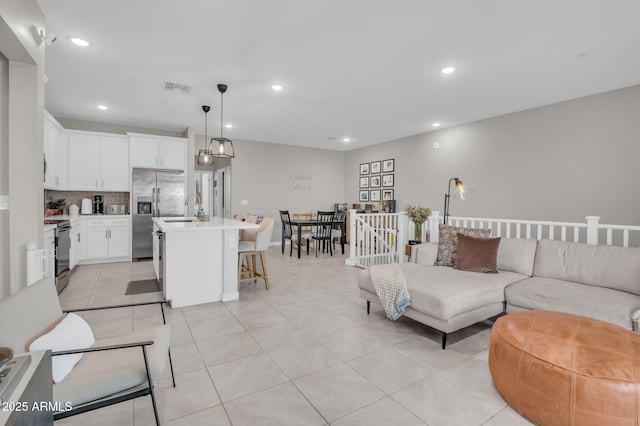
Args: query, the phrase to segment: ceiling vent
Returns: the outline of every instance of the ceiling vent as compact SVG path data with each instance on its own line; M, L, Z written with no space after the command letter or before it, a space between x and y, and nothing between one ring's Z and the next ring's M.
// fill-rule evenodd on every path
M186 93L190 90L191 86L173 82L168 81L164 83L164 88L167 90L181 90Z

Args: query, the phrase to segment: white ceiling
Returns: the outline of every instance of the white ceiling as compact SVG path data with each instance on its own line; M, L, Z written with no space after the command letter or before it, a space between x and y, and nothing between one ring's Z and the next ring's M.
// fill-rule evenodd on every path
M57 41L46 49L46 108L53 116L181 132L191 126L199 135L204 133L203 103L213 106L209 116L209 136L220 135L220 96L215 85L225 82L230 87L224 97L224 118L235 126L224 131L225 137L338 150L347 150L434 130L432 122L442 122L441 128L624 87L640 84L640 1L634 0L437 0L108 0L38 0L47 20L47 32L57 34ZM166 80L191 86L190 92L164 90ZM87 39L93 46L79 49L68 41L71 36ZM447 76L438 71L449 64L458 70ZM275 82L286 87L279 93L269 88ZM108 111L97 110L98 103L110 106ZM331 139L352 138L349 143Z

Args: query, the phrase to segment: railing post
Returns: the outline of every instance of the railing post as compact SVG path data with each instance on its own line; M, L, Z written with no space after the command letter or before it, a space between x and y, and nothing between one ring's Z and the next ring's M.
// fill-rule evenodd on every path
M428 218L428 222L430 237L430 243L438 243L439 239L439 233L440 215L439 211L431 211L431 215Z
M405 250L405 246L407 243L407 239L408 217L404 212L398 215L398 222L397 243L397 247L399 263L403 263L406 261Z
M587 244L598 245L598 228L600 217L598 216L586 216L587 224Z
M349 209L348 212L349 222L347 225L349 228L349 257L345 260L345 264L349 266L354 266L357 264L356 255L356 244L357 240L356 229L356 209Z

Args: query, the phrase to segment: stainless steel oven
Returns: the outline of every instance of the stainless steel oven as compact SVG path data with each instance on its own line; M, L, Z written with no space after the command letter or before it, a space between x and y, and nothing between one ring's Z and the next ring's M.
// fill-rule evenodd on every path
M70 236L70 230L71 228L70 221L66 220L60 220L51 219L45 220L45 224L56 224L55 233L55 264L54 268L55 272L55 279L58 295L68 285L70 272L70 249L71 245Z

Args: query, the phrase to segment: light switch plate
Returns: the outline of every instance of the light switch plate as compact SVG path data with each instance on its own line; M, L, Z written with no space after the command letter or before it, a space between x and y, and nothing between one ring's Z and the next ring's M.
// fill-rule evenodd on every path
M248 205L248 200L241 200L241 205Z

